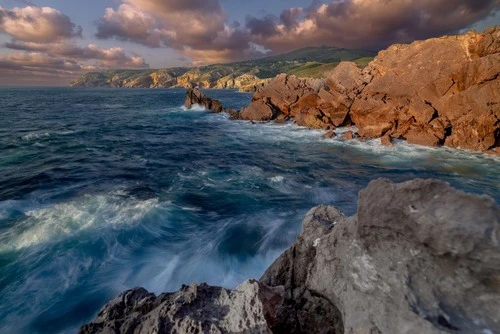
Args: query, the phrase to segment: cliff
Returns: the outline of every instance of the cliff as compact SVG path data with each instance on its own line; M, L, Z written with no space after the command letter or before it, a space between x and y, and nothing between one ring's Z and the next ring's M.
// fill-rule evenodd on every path
M94 321L82 327L80 333L272 333L493 333L500 332L500 243L500 210L492 198L463 193L442 182L433 180L417 180L396 184L381 179L370 183L368 187L359 193L358 213L351 217L345 217L336 207L320 206L312 209L305 217L302 230L294 245L274 262L259 281L249 280L232 291L203 284L182 287L180 291L156 296L140 288L128 290L103 307Z
M494 27L482 33L470 32L464 35L435 38L406 45L395 45L381 52L363 69L351 62L343 62L329 72L323 80L304 79L282 74L271 80L269 84L255 94L250 105L239 112L239 118L244 120L263 121L292 119L299 125L333 131L338 126L355 125L358 129L356 136L371 138L384 137L384 142L389 144L393 138L406 140L410 143L428 146L445 146L500 154L500 27Z
M311 76L322 77L326 69L331 69L338 65L341 61L350 60L357 62L360 66L366 66L367 59L372 59L375 54L369 51L350 50L332 47L318 47L314 48L306 48L290 52L286 54L247 61L225 64L218 64L193 68L174 68L155 70L116 70L86 73L69 84L74 87L117 87L132 88L136 87L145 88L190 88L194 87L228 89L236 89L253 92L268 83L270 79L280 73L289 73L307 77Z

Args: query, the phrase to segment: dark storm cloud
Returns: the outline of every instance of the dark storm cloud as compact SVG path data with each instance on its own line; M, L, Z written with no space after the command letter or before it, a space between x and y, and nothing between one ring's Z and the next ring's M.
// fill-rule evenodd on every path
M247 17L246 22L246 26L249 30L252 35L259 35L264 37L276 35L278 33L276 21L275 17L271 15L268 15L262 18Z

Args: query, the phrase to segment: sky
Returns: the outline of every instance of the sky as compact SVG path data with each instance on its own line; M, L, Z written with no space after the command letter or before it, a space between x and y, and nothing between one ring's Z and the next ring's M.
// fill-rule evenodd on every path
M394 43L407 43L419 39L463 32L472 29L480 31L487 27L500 24L500 0L239 0L0 0L0 85L66 85L73 79L86 72L120 68L135 69L193 66L250 59L286 52L303 47L324 45L367 50L380 50Z

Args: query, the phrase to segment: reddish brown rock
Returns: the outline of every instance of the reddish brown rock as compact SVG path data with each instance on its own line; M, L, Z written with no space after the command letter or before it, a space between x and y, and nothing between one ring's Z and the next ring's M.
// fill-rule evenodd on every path
M291 105L295 103L303 96L314 92L313 81L305 79L300 79L292 75L281 74L269 82L269 84L255 94L254 95L250 106L256 103L255 108L259 108L263 105L261 101L265 101L265 104L272 106L278 113L274 116L278 117L279 112L289 116Z
M341 137L342 139L351 140L354 138L354 134L353 131L348 131L344 133Z
M385 146L393 146L392 137L388 134L384 135L381 139L381 144Z
M239 117L244 120L267 121L272 120L278 112L275 107L263 100L257 100L252 102L249 106L240 111Z
M329 131L322 136L323 138L327 138L328 139L336 137L336 133L332 130L330 131Z
M500 78L500 28L496 27L481 34L473 32L459 36L448 36L415 42L408 45L395 45L380 53L375 59L363 72L366 85L356 97L349 114L362 136L376 137L388 132L395 137L407 139L412 143L432 146L444 144L451 147L485 151L498 145L500 129Z

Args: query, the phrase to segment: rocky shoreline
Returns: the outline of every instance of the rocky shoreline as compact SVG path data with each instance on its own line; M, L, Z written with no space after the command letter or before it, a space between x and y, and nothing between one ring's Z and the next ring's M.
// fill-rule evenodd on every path
M440 181L430 180L415 180L397 184L381 179L371 182L359 195L357 215L346 217L335 207L321 206L311 209L304 219L302 230L295 243L270 266L259 281L249 280L232 290L200 284L182 287L180 291L156 296L141 288L126 291L103 307L94 321L82 327L79 333L356 333L500 333L500 243L500 209L491 197L468 194L459 191Z
M440 181L418 179L398 184L380 178L360 192L357 213L348 218L335 207L324 205L311 209L304 219L302 230L295 243L273 263L259 280L248 280L233 290L201 284L182 287L179 291L156 296L141 288L126 291L103 307L94 321L81 327L80 333L408 333L471 333L486 334L500 332L500 209L491 197L463 193ZM254 94L251 104L242 110L225 109L220 101L209 98L196 88L188 90L185 104L188 109L197 103L213 113L226 112L234 119L264 122L292 120L299 125L328 131L325 136L334 138L336 127L356 125L358 132L345 134L345 138L382 138L382 144L391 145L392 138L403 139L412 144L448 147L500 154L500 26L481 33L472 32L459 36L450 36L415 42L409 45L395 45L382 52L363 70L351 62L343 62L330 73L326 79L302 79L285 74L279 75Z
M336 127L355 125L359 132L349 137L382 138L383 144L390 145L393 139L403 139L409 143L427 146L441 146L500 154L500 41L500 27L494 27L482 33L470 32L464 35L435 38L406 45L395 45L380 53L366 68L361 69L353 62L342 62L324 79L303 79L284 74L279 75L255 93L249 106L239 111L229 110L233 119L256 121L275 121L280 122L293 119L296 124L312 128L328 130L327 136L332 138ZM186 106L208 100L204 95L196 97L189 91Z

